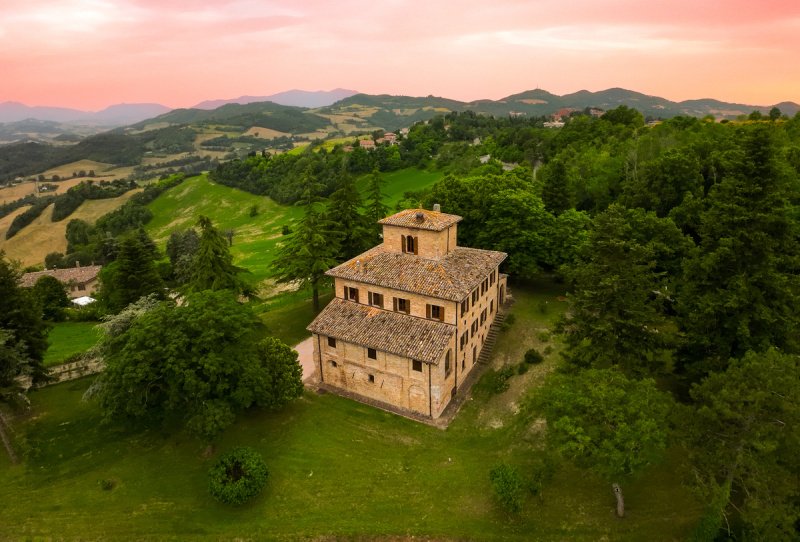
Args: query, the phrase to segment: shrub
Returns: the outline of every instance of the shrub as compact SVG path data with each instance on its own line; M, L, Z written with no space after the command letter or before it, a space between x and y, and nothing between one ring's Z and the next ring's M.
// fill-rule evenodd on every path
M105 491L109 491L113 489L116 485L116 481L112 479L102 479L99 483L101 489Z
M261 455L253 449L248 447L241 447L235 449L219 458L209 471L209 490L211 495L220 502L235 505L243 504L260 493L268 480L268 470Z
M528 370L529 368L528 364L524 363L521 363L517 365L517 374L521 375L525 374Z
M523 483L522 478L518 471L513 467L506 464L501 464L496 466L490 471L489 476L493 491L496 499L501 508L512 514L517 514L522 510L523 494Z
M549 345L545 347L544 351L544 355L549 355L552 353L553 349L551 345Z
M551 337L550 332L545 330L539 333L538 336L539 341L543 343L549 342L549 341Z
M524 362L527 364L537 364L542 362L544 358L542 354L538 350L534 349L530 349L525 353Z
M256 217L259 213L259 209L258 205L252 205L249 210L249 216L252 217Z
M506 331L510 329L513 324L514 324L516 319L515 314L512 313L507 315L501 327L501 331Z

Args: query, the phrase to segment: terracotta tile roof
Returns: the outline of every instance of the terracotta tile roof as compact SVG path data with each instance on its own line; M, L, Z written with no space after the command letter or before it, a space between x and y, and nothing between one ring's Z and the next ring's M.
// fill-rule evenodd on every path
M433 364L437 364L457 328L451 325L385 310L335 298L326 307L307 328L311 332L383 351Z
M96 278L103 266L97 265L92 266L86 266L26 273L22 276L20 283L22 287L32 287L41 276L48 275L55 277L64 284L77 283L86 283Z
M506 258L507 253L463 247L457 247L442 259L436 260L422 258L414 255L387 251L382 244L328 271L327 275L344 279L417 293L437 298L455 301L461 301Z
M422 209L407 209L378 221L379 224L396 226L419 229L437 231L441 231L462 220L461 216ZM417 214L421 214L422 220L417 219Z

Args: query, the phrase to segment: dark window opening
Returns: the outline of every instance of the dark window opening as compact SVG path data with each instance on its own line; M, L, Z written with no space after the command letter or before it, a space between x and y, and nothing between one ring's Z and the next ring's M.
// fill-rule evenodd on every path
M383 295L378 293L372 292L368 292L368 301L370 305L378 307L383 309Z
M336 361L332 360L330 360L330 363L331 367L335 368L339 366L338 365Z
M368 358L373 359L377 359L377 354L376 349L372 348L368 348L367 351Z
M328 346L332 348L336 348L336 339L332 337L328 337L327 342L328 342Z
M368 380L370 383L374 383L375 381L375 376L373 374L369 374L368 376Z
M409 315L410 311L410 301L406 299L400 298L394 298L394 305L393 309L397 312L403 312Z
M422 361L418 360L412 360L412 369L413 371L422 372Z
M359 302L359 292L357 288L350 287L346 287L346 295L347 299L352 301Z

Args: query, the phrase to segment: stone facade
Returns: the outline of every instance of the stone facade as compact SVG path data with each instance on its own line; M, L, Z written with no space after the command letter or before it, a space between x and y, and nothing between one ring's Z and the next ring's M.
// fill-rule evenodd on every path
M507 257L504 253L457 247L457 223L462 217L414 208L381 220L384 243L329 271L335 282L335 298L307 328L312 331L317 380L330 389L341 390L351 396L381 403L395 409L435 419L439 417L477 363L489 328L500 306L506 278L499 273L499 264Z

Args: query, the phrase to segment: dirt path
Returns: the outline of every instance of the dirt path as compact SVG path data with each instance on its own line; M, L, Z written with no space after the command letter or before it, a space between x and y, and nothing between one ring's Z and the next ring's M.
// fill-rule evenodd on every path
M303 372L302 379L305 384L309 378L311 378L314 372L313 349L313 337L310 337L293 347L299 353L299 359Z

